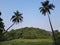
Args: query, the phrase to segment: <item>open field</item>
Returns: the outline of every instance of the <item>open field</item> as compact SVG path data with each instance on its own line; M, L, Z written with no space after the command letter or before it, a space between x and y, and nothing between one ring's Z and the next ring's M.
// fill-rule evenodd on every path
M0 45L52 45L53 41L50 39L16 39L14 40L8 41L0 42Z

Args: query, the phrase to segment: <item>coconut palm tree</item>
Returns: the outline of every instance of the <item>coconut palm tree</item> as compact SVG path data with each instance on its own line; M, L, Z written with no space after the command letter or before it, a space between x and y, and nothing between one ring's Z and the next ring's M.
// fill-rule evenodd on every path
M8 31L14 24L18 24L18 23L23 21L23 19L22 15L19 11L15 11L17 12L14 12L14 14L11 18L11 19L13 23L9 28L8 27L6 31Z
M52 10L56 7L54 5L49 3L49 0L45 0L47 1L41 2L42 5L43 6L39 8L40 11L45 17L47 13L50 25L52 32L53 40L54 38L54 44L56 40L55 37L52 25L49 14L51 14L50 10Z

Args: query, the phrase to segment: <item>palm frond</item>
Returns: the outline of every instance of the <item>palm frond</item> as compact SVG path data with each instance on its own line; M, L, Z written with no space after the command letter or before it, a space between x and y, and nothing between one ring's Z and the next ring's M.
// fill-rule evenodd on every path
M52 4L51 4L48 6L50 7L48 8L54 10L52 9L56 7Z
M47 12L50 14L52 13L50 11L49 8Z
M42 1L41 3L44 8L45 5Z
M47 0L44 2L45 6L49 4L49 1Z
M14 14L11 18L11 19L15 18L15 16Z

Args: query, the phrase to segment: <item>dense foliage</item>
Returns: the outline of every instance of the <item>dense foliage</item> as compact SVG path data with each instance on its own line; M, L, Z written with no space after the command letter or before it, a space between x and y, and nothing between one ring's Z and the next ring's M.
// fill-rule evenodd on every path
M4 39L3 35L4 27L3 19L1 17L1 11L0 14L0 41L3 41Z
M60 32L57 30L55 30L55 36L57 45L59 45L60 43Z
M45 30L37 28L29 27L31 28L26 27L24 28L22 28L14 30L13 29L5 34L6 39L8 40L21 38L26 39L45 39L43 38L47 39L45 38L50 38L51 36L49 32Z

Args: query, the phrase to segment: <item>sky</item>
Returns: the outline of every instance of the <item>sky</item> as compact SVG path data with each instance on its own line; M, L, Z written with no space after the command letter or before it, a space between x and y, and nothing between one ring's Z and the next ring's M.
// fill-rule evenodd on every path
M2 12L2 16L5 27L6 30L10 25L11 25L14 23L10 20L11 18L14 14L13 12L17 11L17 10L23 14L22 17L23 15L23 22L18 24L16 24L12 27L11 28L10 30L13 29L21 28L26 27L34 27L44 29L48 31L51 31L49 22L47 14L46 16L42 15L39 11L39 7L41 7L41 2L46 1L44 0L0 0L0 11ZM59 3L60 5L60 0L50 0L50 3L53 3L55 5L55 9L52 11L51 9L51 15L50 16L51 20L54 30L60 30L60 14L59 16L60 12L60 8Z

